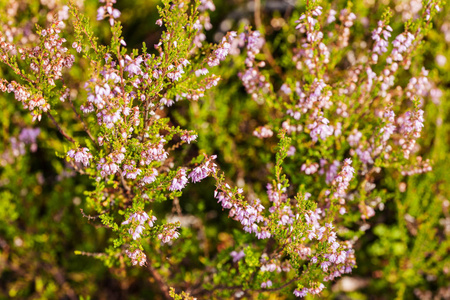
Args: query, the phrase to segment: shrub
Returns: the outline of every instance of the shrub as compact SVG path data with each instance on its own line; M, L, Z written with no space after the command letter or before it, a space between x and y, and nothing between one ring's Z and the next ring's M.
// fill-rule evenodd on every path
M287 298L317 295L327 298L343 296L363 298L378 295L382 298L448 296L449 249L448 234L448 123L445 78L449 25L443 19L445 4L437 0L406 4L398 0L394 9L373 3L337 1L326 3L315 1L270 11L269 3L254 2L254 28L243 22L225 26L236 31L215 32L216 43L207 42L207 31L212 28L209 12L216 9L211 1L164 0L158 7L154 30L161 35L157 43L132 49L126 42L136 40L132 32L125 38L120 18L131 20L139 11L118 10L115 0L105 0L86 4L30 1L3 3L1 46L2 76L0 87L3 92L1 202L2 292L9 297L76 298L80 296L110 298L119 290L121 298L139 297L151 291L159 297L181 299L270 298L272 294Z

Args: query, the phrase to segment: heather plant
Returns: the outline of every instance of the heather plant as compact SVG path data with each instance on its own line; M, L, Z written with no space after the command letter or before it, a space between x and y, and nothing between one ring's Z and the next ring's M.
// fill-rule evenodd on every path
M296 297L334 297L343 292L359 298L374 292L381 296L394 292L398 299L430 297L434 293L445 298L448 292L448 177L445 171L448 164L448 106L443 88L445 63L426 43L436 43L438 51L449 51L445 33L450 29L440 18L445 3L436 0L405 6L400 0L391 7L376 7L374 3L307 1L285 11L282 18L277 11L261 15L261 2L254 2L254 26L235 23L235 31L215 33L216 43L207 42L208 31L213 30L209 13L217 9L212 1L163 1L158 7L159 17L152 19L161 37L153 44L131 49L120 21L123 14L115 0L85 2L5 2L1 38L3 129L1 199L2 212L1 241L4 283L0 288L10 297L76 298L82 295L109 299L113 295L100 289L102 273L120 284L120 299L153 291L155 298L193 299ZM62 224L48 230L49 223ZM425 59L436 56L436 64Z

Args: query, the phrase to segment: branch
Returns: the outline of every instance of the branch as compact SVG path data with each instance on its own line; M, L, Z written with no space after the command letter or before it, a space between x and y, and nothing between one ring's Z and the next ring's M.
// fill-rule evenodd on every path
M93 216L85 214L83 209L80 209L80 211L83 217L87 218L89 220L95 220L99 218L101 216L99 215Z
M282 78L285 78L281 69L277 64L268 47L267 43L265 42L262 49L267 61L277 74ZM261 17L261 0L255 0L254 5L254 16L256 28L258 30L263 27Z
M53 123L57 128L60 133L68 140L73 143L76 143L75 140L66 133L65 132L56 121L49 111L47 111L47 115L49 116Z
M147 267L150 272L152 276L155 280L159 288L163 295L163 298L168 300L172 299L169 292L169 287L165 282L159 273L152 267L151 262L152 261L149 261Z
M78 120L83 124L85 131L88 135L91 140L92 140L94 144L97 148L98 150L98 145L96 140L95 140L88 127L86 123L78 113L69 95L69 102Z

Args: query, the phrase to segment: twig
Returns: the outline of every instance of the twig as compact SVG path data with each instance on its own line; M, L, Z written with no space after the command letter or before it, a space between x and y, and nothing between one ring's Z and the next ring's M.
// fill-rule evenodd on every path
M60 133L68 140L73 143L76 143L75 140L66 133L65 132L56 121L49 111L47 111L47 115L49 116L53 123L57 128Z
M267 61L278 75L282 78L285 78L281 69L276 63L276 62L269 49L267 43L264 43L263 47L262 49ZM262 28L263 27L261 17L261 0L255 0L254 5L254 17L255 21L256 29Z
M77 111L69 95L69 102L78 120L83 124L84 128L85 131L93 142L94 144L97 148L98 149L97 141L95 140L88 127L86 123L81 117L79 113Z
M89 220L95 220L99 218L101 216L99 215L93 216L85 214L83 209L80 209L80 211L83 217L87 218Z
M165 299L169 300L173 298L171 296L170 298L169 287L158 272L155 270L151 264L151 261L149 261L147 267L150 272L152 276L155 280L157 284L163 295L164 299Z
M43 267L45 269L50 273L51 273L61 289L61 290L65 292L67 297L72 300L76 300L77 298L76 294L68 282L67 281L64 272L56 266L49 264L44 264Z
M95 253L80 251L75 251L75 255L81 255L91 257L99 257L106 256L106 254L104 253Z

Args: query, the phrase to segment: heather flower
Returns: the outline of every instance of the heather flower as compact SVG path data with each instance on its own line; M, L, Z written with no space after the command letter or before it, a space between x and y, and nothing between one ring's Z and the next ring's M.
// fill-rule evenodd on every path
M287 84L283 84L280 89L280 91L284 93L285 95L289 95L293 92L292 91L288 85Z
M199 77L203 75L207 75L209 73L208 69L204 68L197 70L194 72L197 77Z
M395 120L395 114L392 110L386 109L383 116L386 121L385 126L380 129L380 133L382 134L382 140L383 142L387 142L392 134L393 134L396 128L394 124Z
M332 135L334 130L332 126L328 125L329 124L329 120L321 116L319 116L316 121L315 121L311 124L308 125L308 129L310 129L310 135L313 141L316 142L319 138L323 140Z
M41 131L40 128L24 128L19 135L19 141L20 141L26 144L31 144L30 150L32 151L30 152L36 152L37 148L37 144L36 141L37 137Z
M302 297L300 298L306 297L307 293L308 295L308 289L306 288L304 288L300 290L297 289L293 291L295 292L293 292L296 297Z
M201 165L198 167L194 168L188 176L191 180L191 181L195 183L200 181L207 177L212 173L216 173L216 169L217 165L212 161L215 160L217 156L216 155L212 155Z
M132 252L128 250L126 250L127 257L128 256L131 260L133 265L135 265L139 264L139 266L143 266L146 264L147 258L145 254L139 249L137 249Z
M245 257L245 254L243 250L242 250L238 252L234 251L231 252L230 255L233 259L233 263L235 263L239 261L240 260Z
M148 165L154 161L164 161L168 156L168 154L164 148L164 144L165 140L163 139L162 138L158 144L149 144L145 146L145 150L141 152L141 156L140 165Z
M179 191L183 189L186 185L188 181L188 179L186 176L186 170L184 169L180 169L172 181L171 185L169 188L170 191L174 191L177 190Z
M176 229L177 228L165 228L163 232L159 234L158 233L158 238L164 243L169 243L173 240L178 238L180 234L179 233Z
M403 138L399 142L402 147L405 158L408 158L415 145L416 139L420 137L420 133L424 125L423 124L424 121L423 116L423 110L419 109L418 110L406 112L404 118L399 121L402 121L400 129L400 133L402 134Z
M198 9L200 10L198 11L204 11L206 10L215 11L215 6L213 2L214 1L208 0L201 0L200 3L201 3Z
M340 165L340 162L336 160L333 161L333 163L328 164L326 160L321 159L320 161L320 165L321 169L319 170L319 174L321 175L325 174L326 176L325 182L328 184L330 184L335 178L338 172L338 169ZM328 169L325 167L328 166Z
M361 218L364 220L368 219L374 216L375 214L375 213L374 209L370 206L364 203L360 203L358 206L360 210L361 214Z
M128 55L124 57L127 64L124 69L125 71L129 72L129 77L131 77L135 75L139 75L142 74L141 68L140 66L143 61L143 57L139 56L134 59L131 59Z
M74 150L69 150L67 154L70 158L74 159L76 163L81 163L86 167L90 165L90 161L93 157L92 154L89 153L89 149L85 147L80 149Z
M72 46L79 54L82 50L82 46L77 43L78 42L73 42Z
M408 175L409 176L416 174L419 174L432 171L432 168L431 163L429 159L423 160L421 156L419 156L415 159L417 160L416 164L410 166L402 167L401 174L404 176Z
M251 95L254 100L257 100L259 91L263 91L268 90L269 86L269 84L270 83L266 82L266 79L260 72L257 68L252 67L245 70L245 71L238 74L243 84L246 89L247 93Z
M301 171L305 172L305 174L309 175L313 174L317 172L319 168L319 164L317 163L313 163L308 165L307 164L303 164L301 167Z
M220 192L216 191L215 194L215 198L218 199L218 203L221 203L222 207L226 209L230 209L229 216L235 220L239 221L243 226L244 231L250 233L254 233L259 239L263 239L270 238L271 236L270 232L269 232L257 224L264 221L264 217L262 216L262 212L265 208L261 203L259 199L255 199L251 204L242 203L234 199L235 195L229 191ZM238 190L238 194L242 194L242 189ZM231 188L227 185L224 188L228 190Z
M132 236L133 240L139 239L145 228L144 226L146 222L150 228L154 226L154 222L157 220L155 216L150 217L146 212L138 212L131 214L129 218L126 221L122 222L122 225L126 225L130 224L133 225L129 228L128 233Z
M327 23L329 24L333 23L336 19L336 17L335 17L337 13L335 10L331 9L329 10L329 14L327 18Z
M388 42L389 37L391 37L392 28L388 25L384 24L383 20L378 22L378 27L372 31L372 38L374 41L374 43L372 51L373 52L372 57L371 57L374 62L378 62L378 57L384 53L388 51L389 40Z
M426 69L422 68L421 75L417 77L412 77L409 82L406 88L406 96L409 97L413 102L416 97L419 97L419 99L423 99L425 97L430 93L432 86L427 77L429 72Z
M98 8L97 13L97 20L102 20L105 18L109 17L109 21L111 26L113 26L116 19L120 17L121 13L119 10L112 7L113 4L116 3L116 0L100 0L101 3L106 3L105 5Z
M16 100L22 103L23 107L29 110L33 116L33 122L36 120L41 121L41 113L38 111L46 112L50 109L50 105L41 95L37 94L33 95L29 89L25 87L14 81L9 82L3 79L0 79L0 90L4 92L13 93Z
M255 56L259 53L263 46L265 42L264 38L262 38L260 32L258 31L252 31L246 36L247 46L246 44L247 53L246 64L248 67L252 67L255 60Z
M348 136L347 140L348 142L351 147L356 147L359 143L362 136L362 133L355 129L352 134Z
M415 36L409 32L408 32L398 35L392 43L394 47L391 54L394 61L402 61L403 59L403 54L409 50L412 46L415 39Z
M447 62L447 58L444 55L440 54L436 56L435 60L438 66L439 65L440 67L444 67L445 66Z
M266 187L269 200L269 201L273 202L275 206L278 206L280 202L284 202L287 200L286 189L287 188L282 188L281 191L279 186L277 189L274 189L272 185L272 184L268 183Z
M348 158L344 160L344 164L341 170L338 175L334 180L334 185L336 189L336 195L341 197L345 194L350 182L353 177L355 171L353 167L351 166L352 162L353 161L349 158Z
M273 131L270 129L264 126L260 126L262 127L259 127L253 131L253 135L261 139L266 138L272 137L273 135Z
M195 141L197 139L197 135L193 134L192 135L188 133L183 134L180 138L182 139L180 140L182 140L189 144L191 143L189 142Z
M153 168L150 173L144 176L141 181L143 185L144 184L149 184L153 183L156 179L158 175L158 171L157 170Z
M287 156L289 157L295 155L296 149L294 146L290 146L287 152Z
M361 162L365 164L372 164L374 163L372 155L372 148L368 147L370 148L364 150L363 151L362 146L361 146L356 149L356 153L358 156Z
M136 164L135 161L131 161L130 164L127 164L123 165L123 167L122 176L127 179L136 179L138 175L139 175L143 172L142 171L140 168L136 168Z
M214 51L212 55L208 58L208 62L207 62L210 67L213 67L219 65L220 61L221 61L225 60L229 53L230 47L231 49L231 44L233 40L236 36L236 32L229 32L227 36L223 37L221 42L218 46Z
M353 21L356 19L356 15L352 12L351 12L347 9L342 9L340 13L339 19L344 25L343 31L339 37L340 47L347 47L350 36L350 29L353 25Z
M270 239L266 246L250 249L247 259L243 250L231 252L229 259L222 260L235 268L260 257L260 272L249 286L274 291L272 279L284 278L288 282L301 281L293 293L298 297L320 294L324 287L323 282L333 280L351 271L356 264L351 244L356 240L341 241L347 223L354 219L357 204L363 219L374 216L379 194L369 196L375 185L381 154L386 160L381 165L394 165L387 159L395 146L400 145L406 158L411 154L423 126L423 111L416 108L396 118L394 111L409 106L411 100L416 107L429 96L436 101L443 92L435 88L424 68L419 76L415 65L408 86L393 86L408 81L396 79L396 71L409 66L411 54L425 30L423 23L414 22L406 29L416 31L402 33L394 39L392 52L387 54L392 30L385 15L372 32L372 42L355 35L355 44L349 47L350 31L356 18L349 6L338 13L332 9L327 11L312 3L297 22L296 30L287 28L292 23L273 17L271 27L286 30L287 44L279 44L288 60L270 56L271 43L266 46L263 34L247 29L241 34L230 32L216 46L204 47L206 37L204 31L213 27L206 11L216 9L211 0L200 0L198 13L191 9L191 2L163 2L161 17L155 23L165 31L152 54L136 51L128 55L126 48L97 45L104 39L91 36L88 28L76 23L81 18L74 18L76 38L87 36L72 43L73 50L68 50L60 34L64 24L59 22L37 32L38 46L28 50L11 43L22 38L32 40L22 31L0 34L0 60L11 67L18 77L31 76L30 84L0 80L0 90L11 93L32 115L34 120L40 120L42 112L50 114L49 96L66 102L58 105L71 106L81 123L74 127L64 128L71 120L57 128L66 138L65 129L71 133L84 127L99 157L94 157L87 148L77 148L66 153L70 160L88 167L92 162L97 166L86 171L96 183L89 195L105 227L116 228L117 210L131 212L119 229L114 244L122 241L130 245L126 253L134 266L147 263L142 237L157 238L168 244L180 236L178 225L199 232L200 247L204 233L203 218L181 212L177 197L190 181L196 183L212 175L218 182L214 196L229 216L240 223L244 232L261 239ZM255 193L261 190L259 184L245 176L245 168L238 168L237 184L249 190L244 198L243 190L224 184L222 175L217 173L216 156L208 156L190 170L178 163L194 156L198 148L186 146L198 138L195 132L181 129L183 114L179 120L171 120L175 114L165 111L176 102L187 99L197 101L219 82L219 76L212 69L227 58L241 52L246 56L239 77L246 90L268 116L249 122L250 126L260 122L267 125L256 128L252 135L264 140L248 139L257 144L267 144L271 153L250 157L266 163L251 174L271 176L262 202ZM92 60L89 79L85 86L87 97L79 108L72 105L85 93L77 93L75 82L56 82L73 63L75 51L85 51L83 62ZM167 217L167 224L155 227L156 217L147 214L143 208L168 198L174 200L173 213L179 213L179 223L170 223L175 218ZM33 149L39 132L24 129L18 138L10 138L12 155L24 155L26 143L31 143ZM121 13L113 7L117 0L101 0L96 16L99 20L107 18L112 26ZM404 176L431 170L431 162L420 158L414 165L404 166L395 154L394 162ZM367 199L353 199L360 196L359 189L350 194L349 187L355 176ZM125 46L118 23L112 30L112 40ZM432 1L424 9L426 21L438 7ZM279 149L273 146L275 128L280 133ZM360 28L368 29L371 23L362 15ZM251 289L238 288L235 297L245 296ZM223 124L219 118L205 118L206 122ZM349 158L339 162L346 153L357 159L356 165ZM174 274L159 273L163 282ZM67 7L61 11L60 20L67 18ZM45 83L45 89L32 80L38 75L39 83ZM217 101L215 105L205 105L200 111L222 104ZM187 261L164 259L169 264ZM96 113L90 116L77 115L78 108L85 114ZM242 60L236 59L232 64L238 68ZM268 63L256 60L257 56L266 58ZM266 160L271 157L276 158L276 165ZM252 245L244 245L236 244L236 250ZM221 29L231 26L226 19ZM23 60L16 65L15 54ZM171 12L187 12L182 17ZM158 252L168 248L156 245ZM303 266L301 270L292 270L293 266ZM123 258L108 254L110 259ZM357 173L353 166L361 166ZM399 103L406 97L408 103Z

